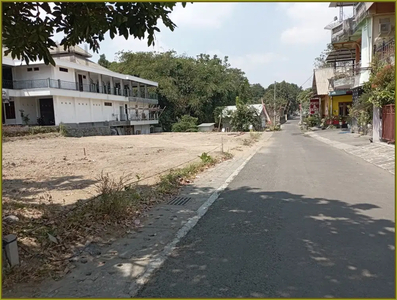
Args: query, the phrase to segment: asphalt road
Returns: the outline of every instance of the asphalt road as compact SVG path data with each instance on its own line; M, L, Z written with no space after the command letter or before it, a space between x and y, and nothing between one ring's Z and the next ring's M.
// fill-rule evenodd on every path
M395 196L393 175L360 159L301 134L296 121L289 121L284 130L273 135L268 146L264 147L253 157L206 214L179 244L175 252L136 297L170 297L174 298L211 297L343 297L365 298L395 297Z

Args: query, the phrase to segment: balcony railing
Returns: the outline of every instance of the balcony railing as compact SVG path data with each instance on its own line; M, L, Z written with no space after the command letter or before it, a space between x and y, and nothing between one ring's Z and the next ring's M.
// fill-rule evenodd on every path
M334 83L333 88L337 90L338 89L350 89L354 86L355 82L355 77L353 76L348 76L350 77L341 78L337 80L334 81Z
M331 38L331 42L336 43L334 42L339 42L345 40L347 40L353 33L353 22L354 24L353 18L348 18L350 19L343 20L343 22L337 26L332 29Z
M390 58L394 58L395 56L395 39L393 38L387 42L383 42L382 44L377 46L375 44L374 48L374 52L377 57L381 60L386 60Z
M140 101L153 103L154 104L158 104L158 97L156 93L150 92L146 93L142 92L142 93L135 89L122 89L118 87L111 88L110 86L100 86L94 83L90 84L81 84L77 82L72 82L60 80L50 79L37 79L35 80L28 80L18 81L2 80L2 88L22 90L23 89L50 88L87 92L121 96L128 97L131 102L131 98L133 98Z
M367 17L369 13L368 13L367 9L366 4L365 2L358 2L353 8L354 21L353 28L353 32L355 32L363 19Z

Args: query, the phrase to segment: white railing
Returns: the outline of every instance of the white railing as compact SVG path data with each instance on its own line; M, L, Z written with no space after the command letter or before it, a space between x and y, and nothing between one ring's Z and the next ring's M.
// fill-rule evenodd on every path
M353 32L355 32L357 30L358 26L364 18L368 16L368 14L367 7L365 2L358 2L355 6L354 4L353 11L354 19Z

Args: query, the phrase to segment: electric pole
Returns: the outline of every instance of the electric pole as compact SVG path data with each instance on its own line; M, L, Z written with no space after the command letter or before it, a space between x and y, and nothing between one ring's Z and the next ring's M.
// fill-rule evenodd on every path
M276 80L274 83L274 115L273 120L274 118L274 122L273 126L276 126Z

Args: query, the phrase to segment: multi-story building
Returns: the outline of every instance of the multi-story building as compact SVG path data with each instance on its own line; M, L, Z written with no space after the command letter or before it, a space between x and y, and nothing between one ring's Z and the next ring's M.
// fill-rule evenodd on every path
M9 56L5 56L3 51L2 71L3 93L8 100L3 101L3 124L10 125L15 124L38 125L56 125L63 124L71 126L108 126L115 129L118 133L133 134L143 134L150 133L153 126L157 124L160 110L157 99L156 90L158 83L148 80L128 75L113 72L89 60L91 54L77 46L65 51L62 46L50 51L57 66L45 65L42 61L26 63L13 59Z
M390 59L394 64L395 46L395 2L332 2L329 7L340 7L342 12L344 7L353 7L353 16L349 18L344 19L341 12L339 19L330 24L325 28L331 30L331 42L334 49L328 56L326 61L334 66L335 72L333 77L329 78L329 82L332 90L329 94L333 100L334 107L333 111L334 115L344 115L348 114L347 106L361 95L363 84L369 80L370 74L371 63L376 54L381 59ZM379 141L381 134L381 125L379 109L374 108L373 123L373 137L374 141ZM338 106L339 111L337 111L336 102ZM335 101L335 98L341 98Z

